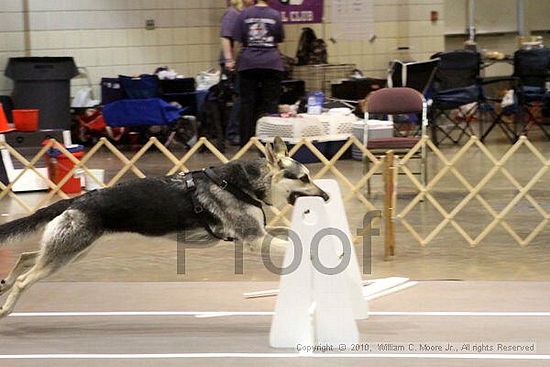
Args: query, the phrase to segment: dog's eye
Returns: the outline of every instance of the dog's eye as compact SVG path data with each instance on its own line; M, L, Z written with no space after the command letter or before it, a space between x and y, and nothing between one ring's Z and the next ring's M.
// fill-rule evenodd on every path
M310 181L308 175L304 175L299 178L301 182L302 181L304 183L309 183Z
M283 177L289 179L293 180L298 178L295 176L297 175L292 174L291 172L285 171L284 170Z

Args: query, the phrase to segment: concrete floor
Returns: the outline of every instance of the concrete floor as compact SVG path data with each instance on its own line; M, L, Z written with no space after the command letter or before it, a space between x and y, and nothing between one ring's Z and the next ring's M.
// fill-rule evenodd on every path
M177 274L177 243L172 237L152 238L124 234L103 239L85 258L65 268L27 293L18 306L17 312L47 311L230 310L272 311L274 299L242 300L242 292L276 287L278 276L266 270L258 253L244 253L244 275L234 275L233 244L223 243L187 252L187 274ZM421 247L398 221L396 227L396 257L391 261L383 262L383 237L372 238L371 265L362 270L364 279L401 275L416 280L430 280L408 290L372 302L373 311L550 311L550 259L548 226L529 246L522 248L500 227L475 248L471 248L452 227L447 228L426 247ZM274 353L267 346L270 317L255 316L245 319L174 317L161 318L137 317L30 318L12 317L0 324L0 355L46 353L197 353L216 352ZM407 317L377 316L359 323L362 338L369 342L390 341L462 342L537 341L537 354L550 355L549 317L490 317L486 318L440 317L425 318L412 315ZM411 358L370 358L366 360L351 358L308 359L242 358L229 355L219 359L194 358L129 360L125 358L113 359L46 360L10 359L0 362L1 366L42 366L205 365L216 363L239 366L290 364L300 366L362 365L369 363L379 366L461 366L466 364L480 366L547 366L549 361L472 360ZM501 210L518 192L503 175L499 173L481 193L495 209ZM542 219L528 202L521 200L507 220L522 236L526 236ZM524 185L542 165L523 147L505 166ZM471 183L476 184L491 167L481 152L473 149L456 166ZM452 175L447 175L433 194L448 211L468 193ZM456 219L472 235L479 233L491 220L481 206L472 201ZM424 236L441 221L441 217L429 203L423 202L407 218ZM0 277L5 276L20 253L37 247L38 238L21 244L0 247ZM171 167L170 162L151 151L137 165L148 175L162 175ZM106 168L108 179L123 165L109 153L101 152L90 161L89 168ZM549 172L530 191L544 209L550 212ZM13 199L3 198L0 202L1 222L23 216L24 212ZM399 177L398 209L402 209L416 194L414 186L404 177ZM352 232L361 225L365 209L354 200L345 205ZM353 183L362 176L362 164L350 160L337 162L337 166ZM496 132L487 145L498 158L511 146ZM382 208L383 190L381 176L373 179L373 192L370 199L376 207ZM192 169L214 164L216 160L210 154L200 154L191 160L187 166ZM550 156L550 143L536 134L532 141L548 160ZM44 193L27 193L20 196L29 204L37 203ZM429 169L431 178L443 165L431 154ZM460 147L443 145L443 155L451 157ZM275 253L271 256L276 264L282 262L282 254ZM313 173L321 169L320 163L308 166ZM357 250L360 259L364 249L359 243Z
M243 299L242 292L278 287L274 282L90 283L71 283L47 282L39 284L20 303L18 312L0 323L1 366L119 366L180 365L207 366L217 363L227 366L277 365L318 366L361 366L369 363L379 366L519 366L546 366L550 357L550 315L547 311L550 304L550 284L540 282L420 282L414 287L371 301L369 319L357 321L361 342L368 344L372 351L368 353L328 352L324 357L298 356L295 349L271 349L268 340L271 316L253 313L273 311L275 298ZM421 352L419 344L442 345L493 344L501 343L535 344L535 351L530 353L484 353L457 356L455 352ZM190 312L245 311L252 315L199 318L183 315L154 316L145 314L151 311L186 311ZM141 311L146 313L139 316L97 315L64 316L54 313L69 311L90 312ZM380 344L387 343L398 345L414 345L411 354L387 351L376 352ZM521 314L488 316L485 312L515 312L522 310ZM51 312L40 317L29 317L31 312ZM533 312L545 312L543 316L533 316ZM452 312L469 312L473 314L457 314Z
M395 224L396 236L396 257L390 262L383 261L383 236L372 238L371 263L363 271L365 278L398 275L418 279L511 280L550 280L550 252L547 247L550 237L548 226L526 247L520 247L502 227L498 227L474 249L449 225L426 247L421 246L400 222ZM87 257L59 272L50 280L93 281L261 280L276 280L277 276L265 270L258 254L245 253L245 275L234 276L233 247L231 243L220 243L216 246L190 250L188 254L187 275L177 275L177 245L173 238L154 239L131 235L122 235L102 240ZM502 210L518 192L503 174L497 174L480 193L496 210ZM522 238L527 236L543 219L526 199L522 199L506 219ZM476 200L472 200L457 217L456 221L473 237L478 234L493 220ZM469 151L457 164L458 170L474 185L493 167L477 148ZM433 192L434 196L448 212L467 195L467 191L449 172ZM430 202L426 201L417 205L406 218L424 237L443 219ZM505 166L524 186L541 166L527 149L521 148ZM169 161L156 153L155 148L136 164L148 175L163 175L172 167ZM36 248L37 239L17 246L0 247L0 276L5 275L20 252ZM111 153L101 151L88 163L91 168L106 168L108 180L123 166ZM550 173L546 173L529 192L546 211L550 213ZM407 177L399 176L397 210L401 210L418 193ZM366 210L357 200L345 203L352 233L361 226ZM13 199L6 197L0 201L0 222L23 216L24 212ZM337 168L343 172L350 181L357 182L362 176L362 166L358 161L344 160L337 163ZM499 158L511 145L495 130L487 145L488 149ZM381 175L372 180L373 190L369 198L377 208L383 208L383 189ZM217 163L210 153L196 155L188 164L190 170ZM550 142L535 134L531 140L548 160L550 156ZM443 166L434 154L430 154L429 174L432 178ZM27 203L35 205L44 193L29 193L20 195ZM446 144L441 147L444 156L452 157L460 147ZM322 164L309 164L313 174L322 168ZM358 256L363 255L363 244L357 244ZM281 254L273 254L274 262L281 261ZM178 156L183 155L183 150L176 150ZM335 178L330 172L324 178ZM124 178L130 178L134 175L129 172ZM341 183L343 192L349 189ZM258 154L251 153L247 157L254 157Z

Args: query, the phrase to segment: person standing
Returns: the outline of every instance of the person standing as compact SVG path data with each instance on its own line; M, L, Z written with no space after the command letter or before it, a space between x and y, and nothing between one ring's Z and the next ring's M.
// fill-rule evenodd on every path
M233 39L242 46L237 65L239 76L241 97L240 130L241 146L245 145L255 134L257 117L256 111L269 114L274 114L278 112L278 107L281 90L281 82L284 69L278 46L284 39L284 32L280 13L269 6L269 1L263 0L257 0L256 5L243 10L239 16L235 26Z
M237 20L243 8L254 5L254 0L231 0L230 5L222 18L220 34L221 44L222 50L220 56L220 65L222 73L233 85L233 91L235 95L233 99L233 103L227 125L225 131L225 136L231 145L240 145L239 131L240 119L240 97L238 76L235 72L234 44L233 37L233 31Z

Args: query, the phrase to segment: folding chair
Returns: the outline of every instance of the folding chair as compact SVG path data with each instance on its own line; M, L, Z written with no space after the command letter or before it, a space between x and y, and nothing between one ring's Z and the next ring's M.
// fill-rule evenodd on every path
M431 85L440 60L437 58L416 62L404 62L397 60L392 61L388 70L387 79L387 86L391 88L394 87L408 87L414 89L422 94L426 100L430 100ZM411 135L410 129L403 129L403 124L395 123L396 133L400 136L406 136ZM418 128L412 133L417 136L420 132L421 124L414 124ZM388 117L393 120L392 116Z
M480 54L476 52L465 50L436 53L431 58L439 58L440 62L434 77L432 92L432 103L430 111L430 122L433 142L437 145L447 139L456 144L460 143L463 137L468 137L475 134L472 127L472 122L478 119L478 112L484 112L483 108L491 109L483 94L481 79L479 78L481 62ZM444 125L440 122L440 117L445 118L450 124ZM438 132L442 133L442 138L438 139ZM459 135L454 134L455 130Z
M387 77L387 83L388 87L408 87L416 90L421 93L425 98L429 98L430 89L435 73L440 61L440 58L431 58L433 59L416 62L404 62L397 60L391 61Z
M383 155L389 150L393 150L396 154L401 155L407 154L411 149L417 145L422 136L426 135L426 131L428 123L427 112L427 104L421 93L411 88L405 87L399 87L395 88L385 88L371 93L367 99L367 105L365 115L365 122L373 115L421 114L419 134L416 136L396 136L389 138L368 139L368 127L366 123L364 127L364 134L363 138L367 148L374 154L379 156ZM426 184L427 180L427 150L424 144L419 151L410 158L420 159L420 170L414 173L420 175L422 184ZM367 158L366 163L367 172L371 163ZM370 192L370 179L367 185L368 194Z
M517 84L515 91L518 107L517 111L519 120L523 127L522 133L526 135L533 126L538 126L545 136L550 140L550 126L545 125L544 116L540 113L535 113L536 108L550 102L550 90L547 89L547 82L550 82L550 48L536 48L527 50L523 49L516 51L514 55L514 71L513 75L517 80Z

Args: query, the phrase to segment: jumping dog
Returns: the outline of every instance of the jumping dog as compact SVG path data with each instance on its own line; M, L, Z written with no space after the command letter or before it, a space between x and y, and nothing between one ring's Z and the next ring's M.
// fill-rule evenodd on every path
M0 282L0 295L11 290L0 312L0 319L10 314L22 293L35 283L51 275L65 265L85 255L99 238L107 234L119 232L130 232L150 236L158 236L189 230L203 232L213 239L238 240L257 250L265 240L280 244L281 240L270 236L265 229L265 217L262 206L284 201L293 204L299 196L319 196L328 201L328 194L313 183L306 167L288 156L287 147L280 138L275 138L273 146L267 143L265 157L252 160L238 160L213 168L157 178L136 179L107 188L90 192L74 198L59 201L26 217L9 222L0 226L0 243L14 242L39 231L43 231L38 251L23 253L9 275Z

